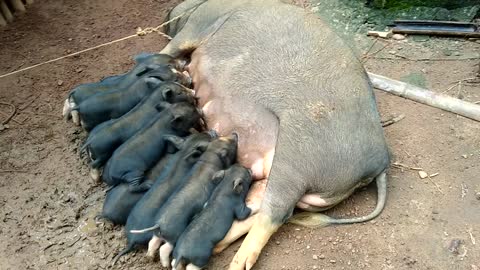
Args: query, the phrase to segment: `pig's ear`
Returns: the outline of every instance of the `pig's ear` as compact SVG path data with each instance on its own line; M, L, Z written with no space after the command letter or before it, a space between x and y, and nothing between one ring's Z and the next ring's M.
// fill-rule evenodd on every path
M203 153L204 152L205 152L209 144L208 142L200 142L196 147L195 149Z
M152 65L148 65L139 70L136 74L136 76L141 76L157 68L158 66L159 65L150 64Z
M201 155L205 152L208 146L208 143L199 143L194 149L186 158L189 159L189 162L194 162L199 159Z
M212 182L215 184L219 184L223 179L225 175L225 170L221 170L217 172L213 175L212 180Z
M145 79L146 84L149 89L153 89L157 87L162 81L155 77L149 77Z
M226 160L227 159L228 151L225 149L221 149L219 152L219 156L220 156L222 160Z
M163 100L167 102L172 103L174 94L174 91L169 87L164 88L166 89L162 89L162 94Z
M155 109L159 112L163 111L163 110L167 109L170 104L166 102L161 102L155 105Z
M171 135L165 135L164 138L167 144L166 151L169 153L174 153L177 151L182 149L185 139L177 136Z
M243 179L239 178L235 180L234 179L233 185L233 189L235 193L240 194L243 192Z
M134 56L133 58L136 63L138 63L142 62L146 59L154 55L151 53L141 52L143 53L140 53Z
M188 162L192 163L197 161L201 156L204 153L201 151L197 150L193 150L192 152L187 155L185 159L189 161Z
M177 116L173 116L175 117L170 121L171 128L172 127L175 129L181 129L182 122L184 122L185 118L185 116L181 115Z

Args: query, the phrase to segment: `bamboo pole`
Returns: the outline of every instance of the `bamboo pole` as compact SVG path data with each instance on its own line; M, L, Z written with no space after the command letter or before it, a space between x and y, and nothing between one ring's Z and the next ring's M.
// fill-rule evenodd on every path
M380 75L369 73L368 74L374 87L380 90L399 96L416 101L417 102L448 111L480 122L480 105L468 102L443 94L433 92L410 84L395 80Z

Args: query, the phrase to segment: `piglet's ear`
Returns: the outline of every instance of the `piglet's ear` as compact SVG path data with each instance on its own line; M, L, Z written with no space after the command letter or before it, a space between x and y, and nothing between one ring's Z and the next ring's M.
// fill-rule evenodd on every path
M167 102L161 102L155 105L155 109L159 112L161 112L169 107L170 104Z
M140 63L144 61L148 58L154 55L151 53L141 52L143 53L140 53L134 56L133 58L135 62Z
M181 150L185 141L185 139L177 136L171 135L165 135L164 137L164 141L165 139L167 145L166 150L169 153L174 153L179 150Z
M203 152L198 150L195 150L193 151L186 156L185 159L190 163L194 163L202 156Z
M158 66L159 65L150 64L152 65L148 65L139 70L136 74L136 76L141 76L157 68Z
M222 149L219 151L219 155L223 161L224 160L227 158L228 152L226 149Z
M215 184L219 184L223 179L225 175L225 170L221 170L217 172L213 175L212 180L212 182Z
M235 193L240 194L243 192L243 187L242 182L243 184L243 179L239 178L235 180L234 179L233 185L233 189Z
M167 102L172 103L173 99L173 95L174 93L172 89L168 87L164 88L166 89L162 89L162 94L163 100Z
M177 116L174 116L174 117L170 122L171 127L175 129L180 129L181 127L182 122L185 120L185 116L181 115Z
M195 149L198 151L203 152L201 153L205 152L209 144L208 142L201 142L203 143L199 143L196 147Z
M145 79L145 83L146 83L148 88L151 89L153 89L159 86L162 81L157 78L153 77L149 77Z

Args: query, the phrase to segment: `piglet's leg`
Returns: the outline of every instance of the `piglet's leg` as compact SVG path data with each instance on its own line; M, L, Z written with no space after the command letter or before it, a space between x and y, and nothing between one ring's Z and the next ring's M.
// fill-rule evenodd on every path
M201 268L192 264L188 264L186 268L186 270L200 270Z
M140 189L140 191L143 187L138 188L143 181L144 175L145 174L141 171L130 171L123 176L124 182L128 183L129 185L129 190L132 192L138 192L138 189Z
M160 254L160 261L163 267L168 267L170 264L170 255L173 250L173 245L167 242L165 244L160 247L159 256Z
M156 252L159 248L162 242L162 239L155 235L154 235L148 244L148 250L146 254L146 257L151 258L152 260L155 258L155 254Z
M267 182L266 178L262 180L254 181L250 189L245 202L247 207L251 209L251 212L249 217L241 221L235 220L230 229L222 241L219 242L214 249L214 254L217 254L221 252L225 249L231 244L244 235L250 230L256 217L256 213L259 211L262 200L265 192Z

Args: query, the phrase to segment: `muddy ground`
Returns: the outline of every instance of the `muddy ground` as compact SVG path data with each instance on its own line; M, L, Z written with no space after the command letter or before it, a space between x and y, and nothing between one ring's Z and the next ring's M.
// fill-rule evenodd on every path
M63 101L68 91L77 84L99 80L105 76L125 72L132 64L132 56L143 51L158 52L167 42L155 33L147 36L128 40L5 78L0 79L0 121L6 120L11 109L6 103L16 106L16 113L7 125L0 126L0 263L0 269L107 269L112 258L125 244L121 226L94 223L93 218L101 209L104 197L104 186L96 186L90 180L86 166L78 154L78 147L87 134L60 118ZM376 90L378 104L383 118L404 114L404 120L385 128L394 161L403 165L392 166L389 173L389 190L388 203L382 215L375 220L364 224L313 229L286 225L272 238L259 259L256 269L480 269L480 123L449 113L381 92ZM36 2L12 24L0 30L0 74L8 72L129 35L138 27L153 26L161 23L168 9L179 1L146 0L132 1L45 0ZM476 76L480 59L471 56L480 51L480 43L458 39L434 39L418 43L408 36L404 41L377 41L364 63L369 71L397 79L415 77L431 89L461 97L472 102L480 101L480 84L456 81ZM360 191L328 213L335 216L359 215L373 210L375 199L375 187L370 187ZM124 257L115 269L159 269L160 265L143 258L143 250ZM224 269L240 245L238 241L223 253L213 258L208 269ZM421 168L429 174L439 174L431 179L420 179L417 171L409 168ZM371 39L356 39L362 50ZM450 246L453 240L461 240L458 247Z

